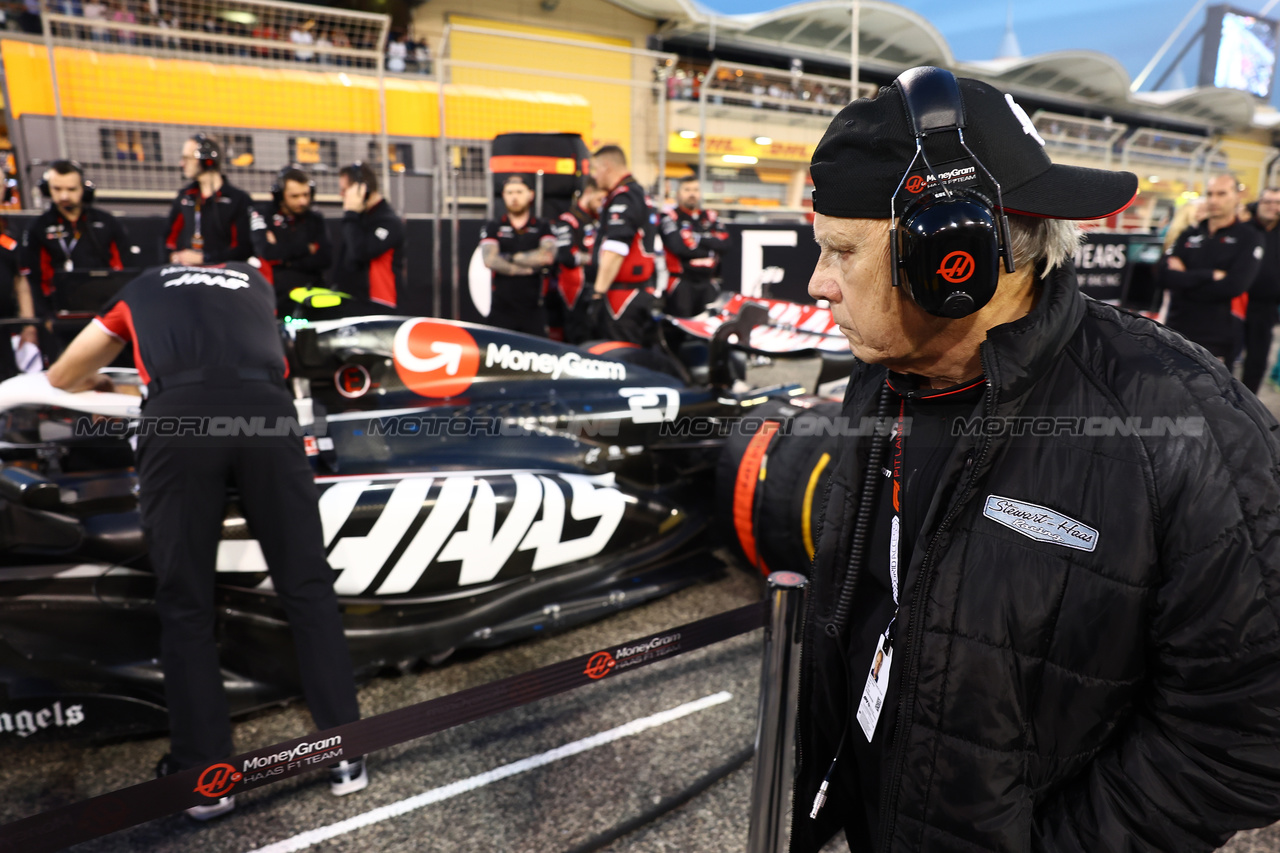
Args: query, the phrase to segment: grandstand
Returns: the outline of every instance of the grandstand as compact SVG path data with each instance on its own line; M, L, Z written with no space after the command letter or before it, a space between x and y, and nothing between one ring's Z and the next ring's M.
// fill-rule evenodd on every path
M638 177L650 185L697 171L706 178L709 201L741 215L803 210L808 201L807 160L824 127L854 91L849 78L851 22L847 0L816 0L754 15L717 15L684 0L553 0L536 5L509 0L440 0L414 8L412 28L431 45L432 61L392 72L384 61L392 23L383 15L264 0L142 0L122 4L109 21L92 12L101 3L45 0L39 33L4 32L0 40L6 131L25 208L36 204L32 189L45 162L62 155L83 161L100 186L100 197L125 208L155 209L178 185L178 148L192 128L212 129L229 143L232 181L263 195L281 163L300 162L316 172L321 201L334 200L337 167L356 159L378 163L388 177L392 200L404 213L478 212L489 203L485 177L489 140L504 131L576 131L592 146L612 142L629 151ZM1212 171L1231 168L1253 192L1280 167L1272 132L1279 118L1242 92L1212 88L1132 94L1128 75L1115 59L1088 51L1067 51L1014 59L961 62L935 27L914 12L883 0L864 0L859 23L859 96L914 64L933 63L989 81L1017 95L1057 160L1136 171L1142 178L1142 202L1106 227L1139 230L1159 225L1178 199L1197 190Z

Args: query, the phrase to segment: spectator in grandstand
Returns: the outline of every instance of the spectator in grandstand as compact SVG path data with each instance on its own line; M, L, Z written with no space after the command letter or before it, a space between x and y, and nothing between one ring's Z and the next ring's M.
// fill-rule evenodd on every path
M631 174L624 151L616 145L605 145L595 152L591 159L591 176L607 194L602 206L601 223L597 233L593 260L597 271L591 294L592 336L638 343L648 343L654 328L651 312L656 303L650 288L653 282L657 232L657 214L644 190Z
M322 48L332 47L332 43L327 30L319 29L316 33L315 46L321 49L316 51L318 61L324 64L335 64L333 54Z
M344 29L338 27L334 27L331 32L330 36L332 43L335 48L348 49L352 46ZM346 66L352 66L352 59L348 56L334 56L335 64Z
M396 306L404 287L402 254L405 237L404 224L379 191L377 175L368 164L355 163L339 170L339 185L343 205L342 238L336 249L332 280L335 289L353 295L358 302L351 310L355 313L379 313Z
M132 25L137 23L137 18L130 5L126 0L118 0L111 5L110 20L115 23ZM116 29L114 33L116 41L123 44L136 44L137 37L136 33L130 30Z
M212 137L200 133L185 141L181 154L183 175L191 182L179 191L171 207L165 244L172 263L187 265L213 264L229 261L246 261L253 255L250 221L252 201L248 193L232 185L223 175L224 158L222 146Z
M588 175L583 189L568 211L562 214L551 224L556 240L555 286L548 290L547 307L551 337L570 343L581 343L589 338L590 332L587 310L591 301L588 290L596 275L592 260L601 205L606 192Z
M507 211L501 218L485 223L479 236L483 262L492 273L491 308L487 321L490 325L544 337L548 336L548 318L544 304L545 269L555 261L556 241L550 223L535 216L532 210L534 194L521 175L510 175L504 184L502 198Z
M325 552L316 486L301 436L287 428L234 432L202 430L210 421L296 423L296 409L283 381L286 365L270 286L252 266L235 262L213 268L153 267L128 283L82 332L46 374L51 386L80 391L131 341L140 381L148 388L143 417L156 428L138 431L136 462L139 513L155 584L155 611L161 627L161 663L172 747L155 768L157 777L223 762L235 754L216 634L215 572L229 484L238 488L240 506L265 559L273 587L291 629L301 685L316 726L323 730L353 722L360 717L348 646ZM330 766L330 793L341 797L368 786L363 756L343 752L339 764ZM225 795L185 810L190 817L204 821L232 811L236 798ZM180 433L163 426L183 423Z
M406 69L406 59L408 55L408 49L402 32L392 33L386 47L386 67L389 71L403 73Z
M1280 487L1280 433L1275 420L1211 355L1151 321L1081 296L1072 259L1080 235L1074 219L1102 219L1131 203L1139 184L1134 174L1052 164L1023 109L992 86L935 69L910 69L873 98L854 100L835 117L813 154L815 236L821 253L808 292L829 305L855 359L840 421L858 425L879 417L891 430L848 431L839 441L816 538L802 641L792 853L814 853L841 827L850 849L906 853L1013 851L1162 853L1219 848L1236 830L1280 819ZM926 162L961 169L944 188ZM1185 418L1191 429L1154 432L1152 423ZM1127 420L1141 431L1086 427Z
M1263 243L1263 256L1259 271L1248 291L1244 338L1245 356L1241 378L1242 383L1256 394L1259 390L1270 356L1274 326L1280 318L1280 226L1280 187L1267 187L1262 192L1256 204L1250 223L1261 235Z
M40 186L41 193L49 202L47 209L31 223L23 237L20 272L29 282L38 316L51 316L56 309L57 291L66 284L63 274L79 270L119 270L124 268L126 258L133 258L134 250L120 221L110 213L92 205L93 185L86 179L80 163L69 160L54 161L44 173Z
M323 216L313 208L315 183L307 173L296 167L285 167L278 175L271 188L272 201L254 209L251 215L251 232L255 256L261 261L261 271L275 289L278 315L285 316L292 313L296 302L289 296L293 290L324 287L323 277L332 260L327 230Z
M289 39L294 45L309 46L314 44L314 38L313 31L316 25L313 19L304 21L296 21L289 34ZM312 62L315 58L315 52L311 50L300 49L295 51L295 58L300 62Z
M1159 283L1170 292L1167 325L1205 348L1226 363L1236 356L1242 343L1248 289L1257 276L1263 256L1262 235L1255 227L1238 220L1239 184L1234 175L1221 174L1208 181L1205 199L1206 220L1182 231L1158 269Z
M107 28L101 24L107 19L107 6L100 0L86 0L83 6L83 17L90 22L89 31L90 38L94 41L101 42L107 41Z
M664 215L661 230L669 276L665 293L666 313L680 317L690 317L700 313L720 293L716 282L720 257L732 247L728 233L722 229L715 212L701 208L700 185L696 175L682 177L678 185L676 208Z
M42 26L40 0L23 0L23 10L18 19L20 28L24 33L39 35L43 32Z
M408 48L416 70L422 74L430 74L432 70L430 49L426 37L414 35L408 44Z

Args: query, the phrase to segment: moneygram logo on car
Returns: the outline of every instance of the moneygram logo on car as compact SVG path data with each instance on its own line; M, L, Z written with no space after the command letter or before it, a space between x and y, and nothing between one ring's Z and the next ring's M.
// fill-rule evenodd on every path
M394 366L399 377L408 389L422 396L443 398L455 396L464 392L470 387L479 369L479 348L472 334L465 328L422 318L407 321L398 328L393 343Z

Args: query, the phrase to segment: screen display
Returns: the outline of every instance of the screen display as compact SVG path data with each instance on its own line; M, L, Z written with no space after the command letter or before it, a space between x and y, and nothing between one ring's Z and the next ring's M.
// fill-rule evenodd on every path
M1246 91L1260 98L1269 98L1276 72L1278 37L1278 22L1220 6L1210 9L1206 29L1206 53L1212 49L1212 80L1201 79L1201 84Z

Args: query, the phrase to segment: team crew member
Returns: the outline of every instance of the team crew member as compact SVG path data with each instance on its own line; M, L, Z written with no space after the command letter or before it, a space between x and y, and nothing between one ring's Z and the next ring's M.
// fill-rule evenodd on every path
M23 237L21 272L26 278L37 301L36 309L43 315L49 312L60 273L76 270L106 269L121 270L131 250L125 231L118 219L107 212L92 206L94 190L92 183L86 180L81 165L68 159L53 162L40 183L41 194L50 200L50 205L28 228Z
M1242 341L1248 291L1258 274L1263 256L1263 235L1253 226L1236 218L1239 196L1238 183L1233 175L1217 175L1209 181L1205 199L1207 219L1187 229L1180 235L1167 256L1159 275L1159 282L1170 291L1167 325L1208 350L1224 362L1237 355Z
M599 149L591 158L592 177L608 193L602 205L601 222L594 250L597 272L593 287L593 298L604 305L595 309L593 336L644 344L653 327L650 313L656 300L649 288L654 274L654 252L657 234L656 215L644 190L630 173L624 152L618 146L608 145Z
M680 317L690 317L702 312L707 304L714 300L719 291L715 279L721 254L731 247L729 235L719 228L715 211L701 209L700 184L695 176L687 176L680 181L677 191L677 207L663 218L661 229L669 278L665 293L667 314Z
M261 272L275 288L278 314L285 317L297 303L290 300L289 293L298 288L308 289L324 287L323 274L331 264L330 244L323 216L313 208L315 184L307 173L297 168L287 167L281 171L271 189L273 198L271 203L253 209L251 216L251 232L254 254L262 261Z
M322 731L360 718L349 655L323 544L316 487L300 436L283 429L284 435L215 437L158 429L141 429L136 456L141 520L156 581L156 607L162 627L162 664L173 748L157 770L160 775L220 761L234 753L217 647L214 574L229 482L238 487L244 514L266 560L273 585L293 631L304 694L315 723ZM78 391L131 340L140 377L148 389L142 423L179 419L184 423L263 417L268 425L297 417L283 382L287 367L274 314L274 294L264 278L246 263L221 266L152 268L125 286L47 372L51 385ZM368 784L362 757L353 756L331 769L332 792L341 796ZM206 819L232 810L234 796L188 810L192 817Z
M555 285L549 290L547 299L552 337L571 343L578 343L588 339L590 333L587 310L591 300L587 292L588 286L595 278L595 268L591 265L600 209L605 193L589 175L585 180L584 188L568 211L561 214L551 225L556 239Z
M336 250L332 278L333 285L338 290L352 295L364 305L357 310L375 314L387 308L395 308L404 285L402 254L405 235L404 225L390 205L379 193L377 177L373 169L363 162L343 167L339 173L339 186L343 203L342 240Z
M1258 274L1248 292L1248 302L1245 320L1245 355L1241 383L1257 394L1270 356L1274 325L1280 318L1280 227L1280 188L1268 187L1262 191L1251 223L1262 235L1264 253Z
M35 318L31 292L26 278L19 274L19 245L16 239L7 233L7 223L0 217L0 318ZM19 329L13 326L0 326L0 379L10 378L19 371L13 347L9 345L11 336L17 333L20 337L20 345L37 345L37 328L33 324Z
M1273 416L1210 354L1165 327L1081 295L1072 259L1080 236L1075 219L1107 218L1131 203L1139 187L1135 174L1052 164L1026 111L992 86L935 68L917 68L837 114L813 155L815 238L821 252L808 291L829 304L855 358L841 419L879 418L892 430L839 439L819 517L802 638L791 853L815 853L841 828L851 850L896 853L975 851L1164 853L1214 850L1241 828L1263 826L1280 819L1280 435ZM1185 420L1202 427L1151 437L1150 424ZM1139 421L1139 433L1096 426ZM927 177L948 163L949 183Z
M520 175L511 175L504 183L502 195L507 212L498 220L486 222L481 231L480 241L483 263L493 272L491 309L488 319L489 324L502 328L546 337L548 333L548 320L543 298L544 280L542 269L554 262L556 255L556 239L548 222L537 218L532 212L533 192Z
M223 263L229 261L247 261L253 254L250 217L252 201L248 193L232 185L222 174L223 152L217 141L203 134L197 134L185 142L182 151L182 174L191 182L179 191L171 208L166 245L172 263L191 265Z

